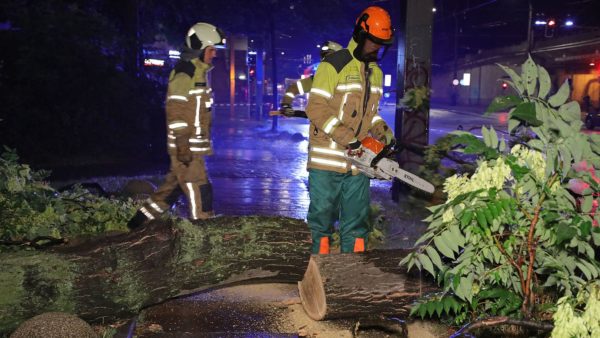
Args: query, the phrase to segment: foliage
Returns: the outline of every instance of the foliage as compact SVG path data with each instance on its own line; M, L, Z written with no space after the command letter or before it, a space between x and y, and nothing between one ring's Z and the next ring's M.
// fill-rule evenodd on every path
M436 187L436 191L442 192L443 184L446 178L458 173L463 175L475 172L475 166L460 154L454 151L457 141L457 135L448 134L437 139L435 143L427 147L424 152L424 162L419 171L419 176L430 182Z
M115 230L125 230L127 221L135 211L133 203L129 201L114 200L94 195L80 187L60 193L56 191L43 181L48 173L41 171L34 171L27 165L18 163L18 157L15 152L7 149L0 157L0 244L39 246L46 242L60 241L64 238L88 234L95 234Z
M402 104L411 110L422 111L429 110L430 105L430 101L431 91L428 86L416 86L407 90L401 100Z
M457 322L493 315L506 315L519 318L542 318L550 309L547 303L562 295L569 296L579 293L588 282L600 276L599 264L595 257L595 247L600 244L600 228L595 226L599 216L592 213L592 208L597 201L592 191L598 190L594 167L600 167L600 136L580 133L581 125L578 103L567 102L569 91L567 82L553 95L547 98L550 91L550 77L545 69L537 65L530 58L523 64L520 76L510 68L501 66L511 78L510 84L519 95L503 101L495 100L490 109L509 108L508 132L527 132L535 136L509 148L493 128L482 128L482 140L467 132L455 132L463 152L478 155L477 168L471 176L457 175L448 178L443 186L449 198L445 203L429 208L431 214L426 220L429 224L427 231L416 243L420 248L401 261L410 269L414 266L430 273L443 288L443 294L430 300L424 299L413 311L421 315L444 314L453 316ZM451 305L446 298L450 298L461 305Z
M594 284L586 289L582 289L578 294L576 298L565 296L559 299L557 305L557 309L553 316L554 322L554 328L551 338L569 338L573 337L584 338L600 337L600 285Z

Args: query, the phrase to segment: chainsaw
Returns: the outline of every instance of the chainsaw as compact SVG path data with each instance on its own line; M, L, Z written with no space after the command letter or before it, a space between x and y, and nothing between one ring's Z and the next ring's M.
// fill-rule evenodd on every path
M366 137L361 141L361 145L358 149L346 151L346 156L356 168L370 178L389 180L396 178L414 187L429 193L433 193L435 188L431 183L407 171L400 168L397 162L387 157L391 154L392 145L385 145L371 137ZM274 111L268 112L270 116L307 117L305 111L294 110L285 115L280 111Z
M387 157L390 153L392 145L385 146L385 145L372 137L366 137L361 141L361 145L358 149L346 151L346 156L357 169L369 177L378 179L389 180L396 178L414 187L429 193L433 193L435 188L431 183L407 171L400 168L397 162Z

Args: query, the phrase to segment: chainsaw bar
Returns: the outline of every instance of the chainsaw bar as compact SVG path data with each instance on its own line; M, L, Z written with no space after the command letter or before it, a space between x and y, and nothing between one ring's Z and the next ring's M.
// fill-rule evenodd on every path
M385 158L377 162L376 169L381 171L406 183L414 187L429 193L433 193L435 189L433 185L429 182L419 177L418 176L400 168L396 162L387 158Z

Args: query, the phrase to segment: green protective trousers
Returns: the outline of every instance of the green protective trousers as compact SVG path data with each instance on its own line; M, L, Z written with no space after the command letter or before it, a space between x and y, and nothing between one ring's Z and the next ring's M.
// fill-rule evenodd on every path
M341 243L341 253L353 252L356 238L363 238L366 246L369 231L367 223L370 210L370 179L363 174L353 175L349 172L344 174L335 172L317 169L309 169L309 190L310 202L307 219L308 224L312 237L312 253L319 253L320 241L322 237L329 237L329 242L332 243L331 236L334 230L334 223L339 219L339 228Z

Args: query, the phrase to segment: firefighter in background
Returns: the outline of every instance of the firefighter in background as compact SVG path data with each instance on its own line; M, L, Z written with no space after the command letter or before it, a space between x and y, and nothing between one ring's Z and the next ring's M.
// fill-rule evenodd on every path
M292 102L297 95L302 95L305 93L309 93L311 89L314 75L297 81L286 88L285 94L281 102L281 106L280 111L281 115L288 117L306 117L305 113L301 111L294 111L292 107ZM327 41L321 46L320 55L321 61L327 56L343 48L341 45L333 41Z
M212 102L211 89L207 82L207 76L212 67L212 61L216 54L216 46L225 44L224 33L209 23L197 23L189 29L180 59L170 74L166 100L167 144L171 165L164 183L154 192L128 223L130 229L136 228L157 217L170 208L183 192L187 198L189 205L189 216L191 220L202 220L214 216L212 205L213 191L207 173L204 156L212 154L211 135L211 106Z
M372 6L364 10L357 19L352 37L347 47L326 57L319 66L314 77L306 112L310 121L308 162L310 202L307 219L312 237L312 253L329 254L329 245L335 221L339 220L341 252L364 252L369 232L367 222L370 210L370 186L369 178L357 170L345 157L345 152L360 150L362 139L370 135L388 145L396 144L393 133L378 113L378 104L383 92L382 81L383 76L382 71L376 63L392 43L393 35L389 13L380 7Z

